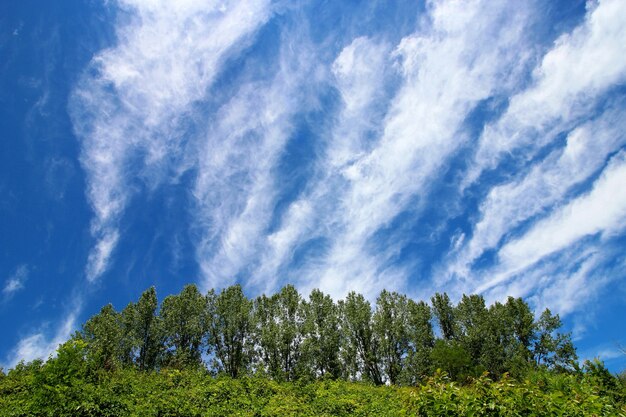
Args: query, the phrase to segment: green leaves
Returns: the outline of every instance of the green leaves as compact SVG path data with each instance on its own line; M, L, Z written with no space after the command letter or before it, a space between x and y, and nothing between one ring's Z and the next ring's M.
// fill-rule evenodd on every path
M370 304L362 295L352 292L347 295L345 302L342 305L342 317L346 340L349 347L349 352L355 352L357 356L356 367L354 377L359 373L365 374L370 381L377 385L381 385L384 381L381 371L379 339L374 335L372 323L372 312Z
M135 417L186 416L369 416L589 416L626 417L626 408L623 401L611 394L600 394L601 387L594 376L557 374L538 371L529 374L529 380L517 381L506 376L495 382L486 375L472 379L465 386L454 382L444 373L438 372L416 387L374 386L361 383L325 380L304 384L275 381L267 378L246 376L236 379L225 377L214 378L204 370L185 369L181 370L170 369L157 372L143 372L134 368L113 370L97 380L86 378L54 379L59 368L52 369L50 360L47 364L25 365L10 371L0 382L0 415L9 417L24 416L52 416L59 417L92 416L131 416ZM64 346L65 354L81 350L81 345Z
M296 289L292 285L287 285L278 293L269 298L263 295L255 300L254 308L255 332L259 356L259 370L268 374L279 381L289 381L297 379L302 373L300 358L302 353L303 331L305 318L302 300Z
M225 374L233 378L251 375L267 376L277 381L309 381L331 379L366 381L374 384L411 385L420 384L439 368L455 381L462 383L485 372L496 379L508 374L520 380L536 368L568 373L579 370L574 347L568 334L559 333L561 319L546 309L536 322L533 312L522 299L509 297L505 303L497 302L488 307L481 295L464 295L455 306L447 294L437 294L431 299L432 307L422 301L417 302L397 292L381 291L374 308L363 295L351 291L344 300L336 302L318 290L312 290L308 300L304 301L294 286L287 285L274 295L248 299L239 285L230 286L219 293L212 290L203 296L194 285L186 285L180 293L166 297L160 307L154 287L146 290L136 303L130 303L119 313L109 304L89 320L72 340L82 342L83 362L90 375L101 376L120 369L135 368L145 372L167 369L191 369L206 370L203 355L212 374ZM433 328L433 321L439 324L438 333Z
M253 305L252 301L248 300L243 293L241 286L237 285L225 289L217 296L211 291L207 296L208 319L209 327L209 353L215 354L214 369L219 372L223 372L234 378L246 373L252 361L253 349L253 342L252 338L253 322L252 311Z
M311 378L340 378L344 373L340 353L343 347L342 329L340 323L339 309L330 296L324 294L315 288L309 296L309 301L304 303L303 308L304 312L303 339L302 347L303 355L303 360L307 369L307 376Z
M166 297L163 301L161 309L161 315L163 322L167 363L171 366L180 368L189 367L196 367L201 365L201 347L207 331L208 326L206 314L207 299L201 295L195 285L186 285L180 294Z

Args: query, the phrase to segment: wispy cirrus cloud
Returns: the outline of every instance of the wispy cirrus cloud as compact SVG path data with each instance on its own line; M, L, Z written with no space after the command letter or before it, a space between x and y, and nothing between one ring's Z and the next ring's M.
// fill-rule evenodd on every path
M496 260L492 266L472 271L455 277L453 288L455 293L470 292L484 293L492 300L501 299L509 295L526 297L539 309L547 307L563 315L570 314L594 300L597 293L613 280L620 276L620 269L626 261L621 254L620 248L613 245L612 239L622 234L626 227L626 195L621 190L626 178L626 162L624 150L612 157L589 191L562 204L550 211L548 215L532 223L525 232L498 247L495 254ZM613 262L620 266L608 266Z
M67 341L76 328L77 312L71 312L55 330L52 335L44 328L38 330L22 338L8 356L6 360L3 364L6 368L14 368L20 361L29 362L36 359L46 359L55 352L59 345Z
M276 203L281 185L276 175L277 165L294 131L294 115L311 107L309 100L316 77L315 52L307 42L306 34L300 29L288 29L281 35L282 45L274 74L267 79L252 78L249 82L240 85L236 93L216 112L216 122L208 131L205 143L202 147L194 193L197 203L194 212L200 226L201 238L197 246L197 256L204 278L203 286L218 287L230 284L237 280L237 276L257 261Z
M554 140L561 132L570 130L594 112L594 107L607 91L626 81L626 57L624 45L626 29L622 23L626 17L626 6L620 0L607 0L599 2L587 2L588 11L584 22L570 33L563 34L543 57L539 66L534 70L532 85L509 98L509 105L505 113L494 123L486 127L480 140L474 162L463 184L471 184L483 171L495 168L504 156L516 151L526 160L531 160L539 149Z
M18 266L12 274L6 279L2 292L5 298L10 298L17 292L23 289L27 280L28 280L30 270L26 264L23 264Z
M502 275L495 278L480 286L478 290L483 290L492 286L512 273L518 272L550 254L567 247L581 238L599 233L603 238L619 231L626 226L626 187L622 187L626 180L626 153L621 152L612 158L609 164L588 194L575 199L552 213L547 217L535 223L530 230L518 239L512 240L499 249L498 255L505 270Z
M518 91L509 98L508 108L497 119L486 126L479 138L477 150L460 185L461 195L472 185L472 192L484 195L469 234L461 234L435 271L435 286L459 294L463 292L483 292L493 300L509 295L530 297L537 306L550 306L563 314L569 314L590 301L610 280L605 264L619 256L611 237L622 234L625 225L624 204L619 183L623 183L624 117L623 97L618 88L626 78L626 62L623 58L623 44L626 34L620 22L626 14L624 3L613 1L588 3L586 18L572 32L561 35L540 60L528 86L521 84ZM494 185L480 177L482 173L495 171L504 180Z
M88 260L86 275L89 281L95 281L106 269L119 238L118 221L132 195L131 178L141 181L150 189L167 179L169 170L180 170L183 163L187 124L194 103L204 98L225 61L246 45L246 41L271 16L269 2L262 0L248 2L142 1L125 1L118 2L123 17L117 31L117 44L101 52L93 59L91 67L74 91L70 109L75 131L81 142L81 163L87 174L87 195L95 213L91 230L96 242Z
M320 173L313 180L306 197L297 200L283 225L272 237L284 247L296 248L313 236L296 232L293 224L302 222L302 212L310 207L318 217L310 227L304 226L301 230L311 230L325 241L326 249L321 257L310 259L298 271L302 285L308 288L317 286L337 297L352 289L372 295L384 287L402 288L408 272L389 264L404 243L402 235L397 235L397 246L384 248L372 244L373 235L387 227L403 210L413 210L412 201L427 193L430 181L465 140L459 131L467 114L477 103L510 85L507 76L515 77L523 44L523 29L529 18L529 11L520 6L497 4L486 14L479 12L485 8L481 2L470 2L462 5L449 2L432 2L420 28L414 35L404 38L391 55L388 46L358 38L340 53L333 66L338 88L345 106L340 113L325 156L329 159L319 164ZM374 94L385 84L384 76L401 78L400 86L392 96L381 97ZM379 121L369 117L374 101L387 103ZM352 119L357 119L355 133L349 132ZM497 39L489 48L481 48L488 40ZM380 123L380 128L368 127Z
M197 102L206 98L224 63L246 47L258 29L268 20L272 13L269 1L230 2L226 1L202 2L183 0L174 2L149 0L119 0L113 4L119 8L115 45L97 54L73 90L68 107L74 131L80 142L81 149L80 162L86 174L86 194L94 213L90 230L95 242L88 256L85 273L88 283L94 283L108 268L118 243L123 237L119 229L119 222L139 183L151 190L164 182L175 182L180 174L195 164L196 151L188 151L188 143L194 141L187 133ZM78 291L72 298L73 309L51 335L46 326L20 339L7 361L12 367L20 360L28 361L49 356L75 330L86 293ZM12 293L20 289L25 280L8 280L4 293Z
M604 167L610 155L623 146L626 142L625 130L625 115L620 102L617 107L606 111L597 118L578 126L567 136L565 146L557 149L542 161L533 165L527 173L515 176L511 182L492 187L479 208L481 218L475 225L471 236L461 250L452 252L450 261L446 265L445 274L449 277L453 275L466 276L474 262L488 250L497 249L504 239L524 223L546 214L563 203L574 188L581 185Z

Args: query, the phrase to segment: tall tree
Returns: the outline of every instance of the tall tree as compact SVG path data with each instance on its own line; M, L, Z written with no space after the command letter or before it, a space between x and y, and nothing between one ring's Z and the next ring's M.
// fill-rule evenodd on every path
M408 299L408 319L407 328L409 343L409 350L404 362L403 373L404 371L403 381L407 384L412 385L431 373L431 353L435 342L435 338L432 326L432 315L430 307L423 301L416 302Z
M290 381L296 379L301 371L298 366L304 365L299 362L303 337L303 329L304 317L302 299L293 285L287 285L278 293L269 298L264 295L256 299L255 306L256 338L258 342L262 364L266 372L276 379Z
M138 356L136 360L139 369L144 370L153 370L157 367L163 352L164 337L163 332L163 327L161 319L157 314L158 302L156 291L154 287L152 287L143 292L135 306L134 311L135 315L134 328L134 333L138 349Z
M317 377L326 377L339 378L342 374L342 367L339 355L341 348L341 335L339 311L337 306L329 295L326 295L318 289L314 289L309 296L309 301L304 303L304 330L303 353L306 357L312 376Z
M206 317L206 298L201 295L195 285L186 285L179 295L170 295L163 300L160 314L162 319L169 365L177 367L192 367L201 365L201 348L207 328Z
M224 289L217 297L212 290L207 296L209 331L209 352L215 355L214 365L217 370L235 378L246 372L252 353L252 314L253 302L246 298L240 285L235 285Z
M577 360L576 352L569 333L564 334L556 331L563 325L558 314L553 315L549 309L545 309L542 313L536 325L537 331L533 352L533 356L537 365L541 365L555 369L564 370L568 370L574 368Z
M454 312L454 316L456 321L457 336L460 340L463 347L471 356L474 363L478 363L481 357L484 345L486 334L489 330L488 313L483 296L479 295L463 295Z
M373 315L373 331L379 345L380 358L383 372L387 379L392 384L398 384L401 373L403 362L403 358L407 356L409 348L409 339L408 328L409 318L407 297L394 292L390 292L383 290L377 299L375 311Z
M454 314L454 308L447 293L436 293L431 299L432 304L435 317L437 318L443 339L448 340L455 339L457 331L456 326L456 320Z
M121 330L123 336L120 341L120 362L123 367L129 367L133 365L137 353L138 341L135 330L136 322L136 305L131 302L122 310L119 317Z
M357 354L361 367L360 371L367 376L368 379L378 386L383 383L382 373L380 367L380 361L379 344L373 332L372 325L372 312L370 304L362 295L351 291L347 296L343 304L343 326L350 349Z
M97 369L113 370L120 365L122 330L120 319L120 314L115 310L111 304L108 304L101 309L99 313L92 317L84 324L82 335L87 344L87 356L91 364Z

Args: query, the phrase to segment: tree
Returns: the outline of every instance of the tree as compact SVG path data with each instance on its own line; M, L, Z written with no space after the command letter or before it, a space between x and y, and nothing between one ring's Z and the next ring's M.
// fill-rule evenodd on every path
M120 319L120 314L116 312L111 304L108 304L102 308L98 314L92 317L84 324L82 335L88 346L87 355L89 362L97 369L113 370L120 365L122 333L123 335Z
M128 367L133 365L137 351L138 340L135 333L136 319L136 308L135 304L131 302L123 309L119 316L120 325L120 329L122 336L120 339L120 352L119 356L120 360L120 364L124 367Z
M569 333L565 334L556 332L562 325L559 315L553 315L549 309L545 309L542 313L536 325L537 332L534 345L533 353L533 357L537 365L559 370L570 370L575 368L577 359L576 352Z
M302 300L296 289L291 285L287 285L278 293L269 298L264 295L256 299L255 306L256 338L259 346L261 361L266 371L275 379L290 381L296 379L302 370L298 367L304 364L299 362L303 337L302 331L304 320Z
M403 368L404 374L403 381L407 384L413 385L419 381L425 376L431 373L432 367L431 352L435 342L435 338L431 322L432 316L430 307L423 301L416 302L412 300L408 300L408 318L407 329L409 344L408 354L404 360L404 364Z
M250 362L250 357L252 353L252 313L253 303L244 296L241 285L235 285L224 289L217 297L212 290L207 296L207 301L209 329L209 353L215 353L214 367L219 371L224 372L234 378L245 372Z
M452 380L462 381L471 374L472 364L471 356L464 348L460 342L456 340L437 339L432 350L431 357L434 367L447 372Z
M134 323L133 330L136 343L138 347L138 356L136 360L138 366L140 370L155 370L162 355L164 341L162 319L157 315L158 301L155 288L152 287L143 292L135 306L134 310Z
M195 285L186 285L180 294L167 296L163 301L160 314L163 321L163 327L165 339L165 344L169 365L176 367L195 367L201 365L201 348L207 329L206 316L206 298L201 295Z
M376 308L373 317L373 328L374 334L378 342L382 369L388 381L392 384L398 384L402 370L403 360L407 354L409 349L408 318L408 302L406 296L394 292L390 292L383 290L377 299Z
M310 373L314 377L326 377L339 378L343 372L339 354L342 348L339 309L330 296L326 295L318 289L314 289L309 296L309 301L304 303L304 330L303 353L307 360Z
M454 317L456 321L457 336L465 350L469 353L474 363L479 364L485 345L485 340L489 331L489 313L486 307L484 298L480 295L463 295L454 312Z
M343 305L342 317L343 321L343 325L350 350L356 353L359 360L359 370L371 381L377 385L381 385L383 381L380 365L379 344L373 333L372 326L372 313L370 303L364 299L363 295L350 292L347 296Z
M431 299L435 316L439 324L443 339L447 340L451 340L455 338L457 333L456 326L456 322L454 314L454 308L451 303L449 296L445 293L441 294L437 292Z

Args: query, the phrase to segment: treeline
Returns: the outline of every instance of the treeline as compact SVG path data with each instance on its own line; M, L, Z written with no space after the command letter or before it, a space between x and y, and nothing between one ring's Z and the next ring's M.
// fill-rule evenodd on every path
M395 292L382 291L373 306L360 294L353 292L337 302L319 290L313 290L305 300L292 285L285 286L277 294L248 299L238 285L201 295L195 285L188 285L178 294L168 296L159 304L154 287L146 290L137 302L128 304L120 313L109 304L87 321L68 343L83 346L86 361L91 368L99 370L118 370L131 368L142 371L206 368L213 374L225 374L233 378L244 376L263 376L278 381L333 379L369 381L374 384L415 385L441 369L454 380L463 381L487 372L495 380L505 373L519 379L536 369L571 371L577 369L577 356L569 334L560 333L560 317L546 309L537 320L533 311L523 299L510 297L504 302L487 306L481 295L465 296L454 306L447 294L435 294L428 303L414 300Z

